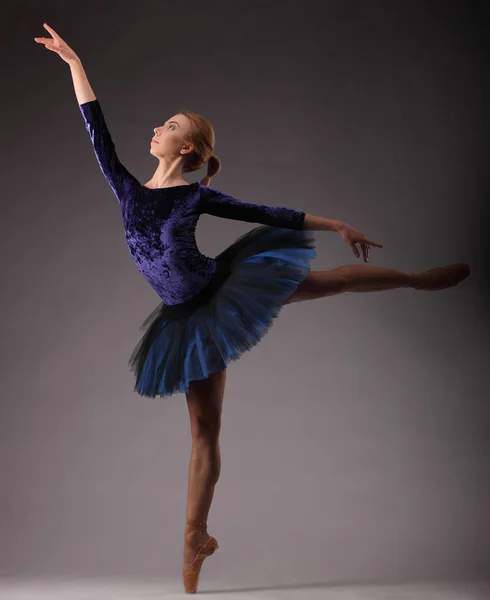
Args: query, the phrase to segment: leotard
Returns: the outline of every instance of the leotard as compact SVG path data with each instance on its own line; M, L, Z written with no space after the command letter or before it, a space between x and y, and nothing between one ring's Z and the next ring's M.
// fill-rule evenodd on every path
M237 199L216 188L206 186L199 182L171 187L150 189L140 183L119 160L98 99L79 104L100 169L111 187L120 207L128 249L136 266L146 280L168 306L184 302L200 292L212 277L216 269L216 260L201 253L197 247L195 229L200 215L205 213L219 217L297 230L303 229L305 212L285 207L249 203Z

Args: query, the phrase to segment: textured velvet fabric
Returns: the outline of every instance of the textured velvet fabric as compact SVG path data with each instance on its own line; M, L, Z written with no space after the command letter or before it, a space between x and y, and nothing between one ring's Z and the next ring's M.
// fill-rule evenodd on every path
M200 214L205 213L219 217L302 231L305 212L284 207L249 203L239 200L215 188L206 186L199 182L165 188L149 189L140 183L119 160L98 99L79 105L99 165L119 204L123 220L128 249L136 266L166 305L172 305L185 302L200 292L212 278L216 268L216 260L201 253L196 245L195 230Z
M129 365L135 376L135 391L142 396L169 396L178 392L188 392L190 381L208 378L211 374L224 370L227 365L258 344L277 318L285 302L304 279L316 254L314 233L309 230L296 230L261 225L242 235L216 257L217 271L205 289L185 303L169 306L161 302L140 326L145 332L129 360Z

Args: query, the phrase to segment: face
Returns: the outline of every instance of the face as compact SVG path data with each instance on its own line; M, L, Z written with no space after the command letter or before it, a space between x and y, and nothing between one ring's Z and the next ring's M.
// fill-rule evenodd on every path
M181 156L191 151L193 147L184 139L190 129L190 123L186 116L181 114L177 114L169 118L162 126L154 127L154 135L150 144L150 152L156 156L176 157Z

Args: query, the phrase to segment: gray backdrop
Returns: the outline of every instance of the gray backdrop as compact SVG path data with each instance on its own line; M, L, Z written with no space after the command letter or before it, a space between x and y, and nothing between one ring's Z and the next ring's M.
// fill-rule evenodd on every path
M220 542L220 552L206 566L206 577L252 585L279 582L408 580L423 577L481 577L490 572L488 233L488 44L488 8L479 2L383 1L275 2L95 3L21 1L3 6L2 97L2 385L0 427L0 575L171 575L180 572L185 517L188 464L191 442L185 395L151 399L135 395L127 361L141 334L138 326L161 300L138 273L127 250L118 204L97 163L75 97L68 64L32 40L47 33L41 23L49 23L78 53L103 109L121 161L144 184L158 164L148 151L153 128L184 107L202 113L214 124L223 171L210 184L246 201L286 206L345 221L385 247L372 250L372 263L414 271L459 261L472 263L473 276L455 289L431 293L406 290L341 295L286 306L265 339L228 369L221 439L222 469L209 519L209 530ZM254 224L202 215L196 234L202 252L214 256ZM336 233L318 232L315 271L361 262ZM188 175L189 182L204 178L205 170Z

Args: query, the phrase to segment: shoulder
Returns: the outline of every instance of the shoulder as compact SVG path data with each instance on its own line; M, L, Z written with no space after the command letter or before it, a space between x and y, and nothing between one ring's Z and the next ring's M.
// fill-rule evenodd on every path
M201 197L206 200L215 198L217 197L226 196L227 194L221 190L217 188L203 185L204 184L200 184L201 193Z

